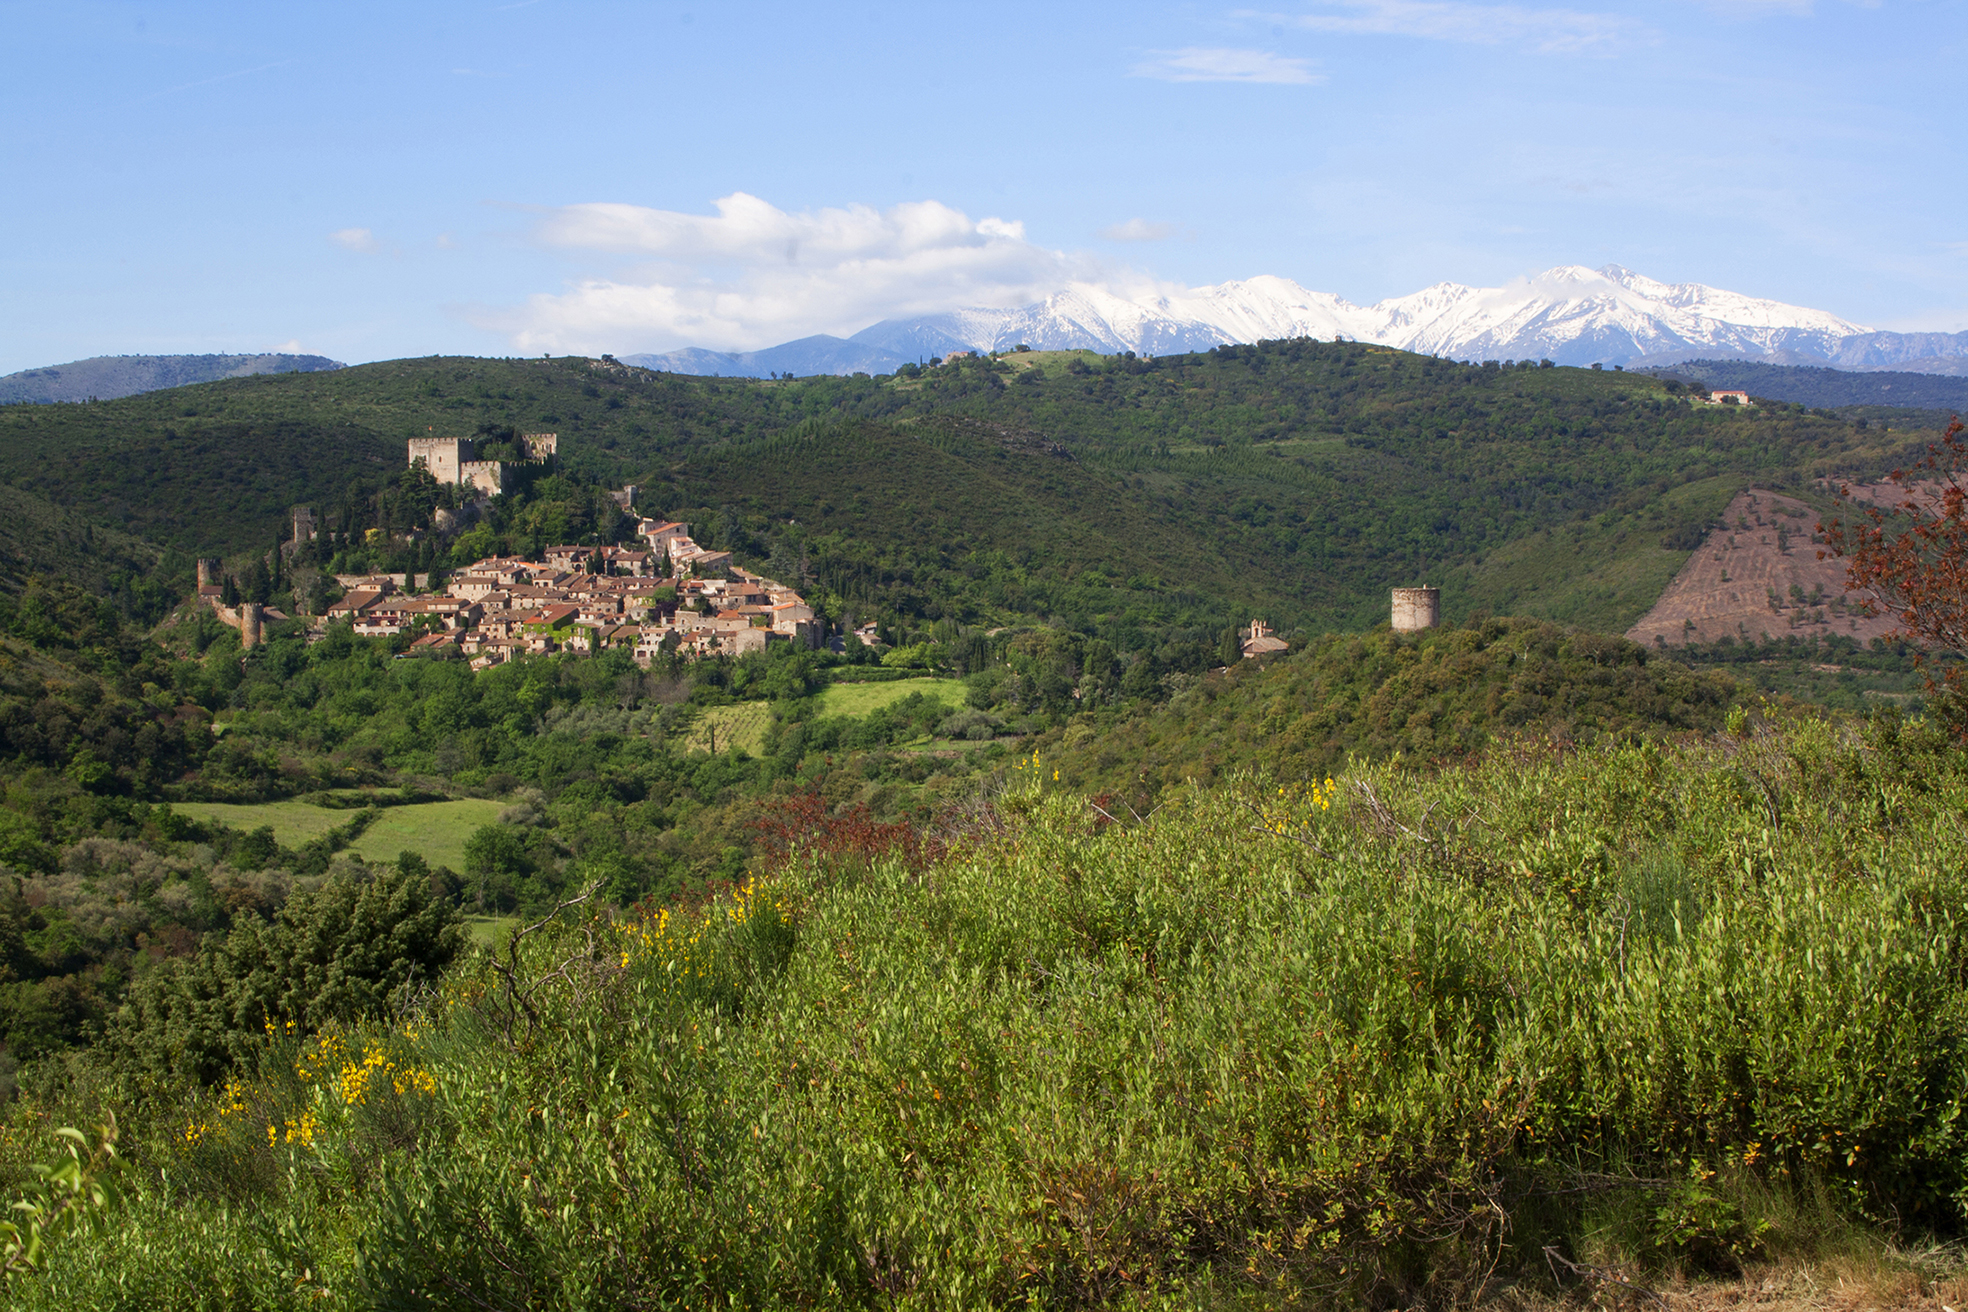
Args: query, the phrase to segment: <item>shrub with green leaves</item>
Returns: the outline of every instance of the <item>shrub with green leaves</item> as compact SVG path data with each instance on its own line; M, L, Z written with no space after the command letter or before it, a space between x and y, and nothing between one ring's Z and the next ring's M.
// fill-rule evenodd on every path
M222 939L208 942L192 957L165 963L139 979L111 1024L107 1059L133 1076L208 1084L250 1059L270 1031L312 1033L331 1023L389 1014L412 1005L459 953L467 937L453 906L432 896L430 873L419 858L368 874L337 873L312 890L295 893L270 921L242 920Z

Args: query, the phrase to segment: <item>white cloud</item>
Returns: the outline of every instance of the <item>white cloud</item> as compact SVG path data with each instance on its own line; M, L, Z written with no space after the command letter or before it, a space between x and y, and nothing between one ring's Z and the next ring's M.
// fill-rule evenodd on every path
M1097 235L1103 240L1121 242L1148 242L1165 240L1174 235L1175 229L1173 225L1165 222L1151 221L1136 217L1101 229Z
M713 216L613 203L577 204L552 212L538 228L538 240L558 248L641 258L640 267L611 276L589 276L561 294L536 294L521 308L478 315L481 324L507 332L520 351L653 350L688 345L747 350L813 333L850 334L886 317L939 312L954 306L1012 306L1030 303L1094 271L1089 261L1028 242L1021 223L990 217L976 220L937 201L908 202L882 211L863 205L789 213L744 192L717 200Z
M1266 14L1262 17L1314 31L1361 35L1394 35L1484 45L1524 45L1543 53L1610 55L1637 45L1655 43L1659 37L1648 27L1623 15L1595 13L1563 8L1531 8L1515 4L1491 5L1464 3L1459 0L1317 0L1314 12L1291 15Z
M304 353L301 342L297 339L292 339L273 348L273 353L282 354L297 354Z
M1281 56L1266 51L1247 49L1190 47L1178 50L1146 52L1152 57L1130 69L1130 75L1173 82L1222 82L1288 84L1313 84L1325 82L1324 76L1310 71L1308 59Z
M348 250L364 254L372 254L380 250L381 246L369 228L352 227L337 230L329 234L328 238L331 242Z

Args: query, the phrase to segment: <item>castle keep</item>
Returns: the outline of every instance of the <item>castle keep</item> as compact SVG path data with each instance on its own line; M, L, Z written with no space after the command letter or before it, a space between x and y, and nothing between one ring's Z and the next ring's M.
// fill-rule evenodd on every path
M467 437L428 437L408 439L408 463L413 468L421 461L439 483L471 486L487 496L501 495L505 489L505 465L497 461L478 460L474 439ZM557 456L557 433L521 434L531 461L542 462Z

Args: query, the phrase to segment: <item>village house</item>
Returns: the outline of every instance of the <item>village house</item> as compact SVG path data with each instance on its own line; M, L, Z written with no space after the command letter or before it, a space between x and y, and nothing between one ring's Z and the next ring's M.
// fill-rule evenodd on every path
M573 545L563 545L546 548L542 555L550 566L566 571L576 571L584 568L589 559L596 554L596 549L592 547Z
M327 613L331 619L347 617L351 618L363 615L378 605L385 597L386 593L372 588L350 591L328 608Z
M602 549L601 556L607 573L614 575L623 575L640 578L649 576L653 569L653 554L649 551L624 547L610 546Z

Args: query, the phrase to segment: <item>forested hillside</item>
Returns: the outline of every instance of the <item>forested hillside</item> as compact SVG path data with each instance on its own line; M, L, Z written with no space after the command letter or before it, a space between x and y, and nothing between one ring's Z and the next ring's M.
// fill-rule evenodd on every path
M91 405L0 409L0 480L186 553L264 550L296 501L363 512L401 466L404 437L430 432L560 431L567 474L606 487L638 483L644 507L694 517L701 538L750 558L803 557L814 580L868 609L981 623L1049 617L1115 637L1167 624L1228 624L1256 608L1281 629L1357 628L1380 617L1386 587L1426 580L1446 585L1450 618L1484 607L1621 630L1646 609L1738 484L1787 485L1824 473L1872 472L1886 459L1885 436L1788 406L1737 411L1691 406L1673 385L1638 375L1568 369L1473 367L1366 346L1296 341L1145 360L1077 353L1023 353L883 376L764 381L669 377L606 362L429 359L221 382Z
M137 536L107 526L85 514L8 485L0 484L0 594L20 595L32 576L68 582L114 600L124 614L147 621L161 618L179 599L178 583L190 567L188 562Z
M1032 748L1076 790L1118 797L1144 812L1179 784L1213 784L1240 771L1261 768L1288 779L1317 778L1342 770L1349 761L1403 757L1416 766L1435 767L1477 759L1499 739L1525 737L1565 744L1603 744L1665 732L1713 732L1745 691L1730 675L1694 670L1628 641L1521 619L1487 619L1462 628L1403 635L1381 629L1365 635L1331 635L1281 657L1246 662L1185 686L1165 703L1139 702L1101 720L1059 727L1036 739Z
M144 392L221 379L271 373L338 369L344 366L323 356L270 353L254 355L160 355L102 356L0 376L0 404L43 404L113 399Z

